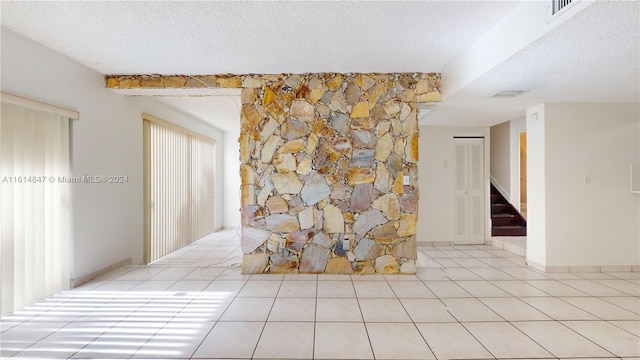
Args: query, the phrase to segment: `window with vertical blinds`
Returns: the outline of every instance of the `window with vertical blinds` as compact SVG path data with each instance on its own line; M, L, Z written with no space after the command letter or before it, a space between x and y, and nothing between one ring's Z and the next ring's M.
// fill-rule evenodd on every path
M0 125L0 154L1 166L0 175L1 187L0 230L1 236L0 259L0 275L1 309L2 314L12 313L69 287L71 243L71 220L70 183L63 181L70 176L70 155L69 151L70 117L15 104L31 101L2 93ZM45 104L33 102L36 108L53 109ZM8 99L21 101L9 103Z
M215 231L214 214L215 195L214 191L215 181L215 141L149 115L145 114L143 118L144 124L145 168L145 234L144 259L145 263L151 263Z

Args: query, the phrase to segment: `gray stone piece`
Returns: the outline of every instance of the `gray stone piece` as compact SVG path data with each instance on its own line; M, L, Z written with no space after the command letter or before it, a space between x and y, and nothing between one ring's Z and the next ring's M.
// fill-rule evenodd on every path
M365 212L359 215L353 225L353 231L360 236L363 236L375 226L382 224L388 221L387 219L381 211L376 209L370 209Z
M382 247L374 241L367 238L362 238L358 243L355 248L353 252L355 256L355 260L360 261L372 260L379 256Z
M299 273L323 273L326 267L330 251L330 249L325 248L312 244L311 244L303 250L299 267Z
M244 254L248 254L254 251L264 243L268 239L271 234L271 231L251 227L247 226L243 226L241 232L241 247Z
M375 149L354 149L353 152L351 161L350 166L355 167L369 167L373 165L375 154Z
M325 179L322 175L315 173L311 173L307 179L301 191L301 196L306 205L310 206L314 205L330 195L331 191Z

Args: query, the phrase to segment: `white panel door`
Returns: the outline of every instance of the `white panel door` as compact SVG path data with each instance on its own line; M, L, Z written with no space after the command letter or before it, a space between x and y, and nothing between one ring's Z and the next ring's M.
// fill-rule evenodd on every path
M484 138L455 138L455 186L455 244L484 244L485 193L484 188Z

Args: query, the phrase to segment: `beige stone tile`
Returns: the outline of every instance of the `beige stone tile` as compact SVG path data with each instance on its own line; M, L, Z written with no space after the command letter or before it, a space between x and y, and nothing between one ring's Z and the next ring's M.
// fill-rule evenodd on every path
M609 352L568 328L559 322L551 321L528 321L524 322L517 322L511 323L551 353L558 357L603 357L614 356Z
M596 316L554 297L522 297L521 300L534 307L555 320L597 320Z
M606 279L602 280L593 280L601 285L608 287L632 296L640 296L640 285L621 279ZM619 294L615 294L616 296Z
M435 298L436 296L420 281L390 281L389 284L394 292L398 298Z
M456 322L456 320L447 310L441 301L437 299L399 299L413 322Z
M637 314L640 314L640 298L636 297L601 297L600 299L604 301L608 302L620 307Z
M439 298L454 298L473 297L472 295L452 281L424 281L425 285Z
M549 294L523 281L519 280L501 280L497 281L493 281L491 283L500 288L508 293L513 296L523 297L544 296L550 296Z
M514 277L496 268L487 267L485 268L471 268L469 269L477 275L486 280L514 280Z
M488 281L481 280L479 281L456 281L456 285L457 284L464 289L469 293L475 297L511 297L511 295L494 285Z
M336 322L340 321L349 322L363 322L363 320L357 298L318 298L316 306L316 321L331 322Z
M416 325L425 339L427 343L438 359L473 359L494 358L460 323L418 323Z
M293 280L284 280L281 286L277 296L280 297L316 297L317 281L309 280L291 281Z
M499 315L508 321L519 321L542 320L551 320L551 318L519 299L515 298L481 298L480 301Z
M255 351L254 359L270 358L287 359L313 359L314 327L314 322L268 322L265 326Z
M529 280L525 282L553 296L589 296L586 293L563 283L557 280Z
M281 285L281 281L255 281L249 280L244 286L238 294L238 297L270 297L272 298L276 296Z
M312 298L276 298L269 315L268 321L279 321L298 322L315 321L316 300Z
M508 358L512 359L521 358L553 358L554 356L521 332L511 324L504 322L474 322L472 323L463 323L463 326L485 347L497 358Z
M200 345L193 355L194 358L251 358L261 333L264 326L263 322L218 322Z
M629 311L594 297L562 297L560 299L569 303L604 320L640 320L640 315Z
M622 357L636 357L640 356L640 338L631 334L630 333L604 321L565 321L563 324L617 356Z
M388 283L385 281L358 281L354 280L353 284L358 298L396 298L396 297Z
M448 268L443 270L447 278L451 280L483 280L480 277L471 271L465 268Z
M398 299L358 299L363 317L365 322L411 322L411 320L404 308Z
M629 295L615 289L598 283L594 281L588 280L561 280L561 282L569 286L579 290L589 295L594 296L622 296Z
M639 337L640 339L640 321L628 320L630 321L610 321L608 322L622 329L627 331L632 334Z
M236 298L229 306L220 319L220 321L266 321L272 306L274 302L274 298Z
M320 298L324 297L337 298L355 298L356 296L355 290L351 280L350 279L345 281L344 280L336 281L318 281L317 296Z
M442 301L445 305L447 310L460 322L473 321L504 321L504 319L502 318L489 308L478 300L474 298L464 299L457 299L443 299Z
M435 357L414 325L410 323L367 323L366 326L369 337L376 359L435 359Z
M314 358L319 359L372 359L374 358L371 346L363 323L346 323L316 322L315 327Z

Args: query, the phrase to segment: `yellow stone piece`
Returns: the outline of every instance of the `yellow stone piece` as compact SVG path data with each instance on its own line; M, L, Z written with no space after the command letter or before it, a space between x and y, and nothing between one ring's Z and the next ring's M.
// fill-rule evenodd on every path
M420 102L440 102L441 100L441 93L437 91L434 91L419 95L418 94L417 101Z
M240 162L242 163L246 163L249 161L251 152L251 142L252 140L250 134L241 131L239 139L240 149Z
M325 85L329 91L336 91L340 88L342 84L343 78L341 74L336 74L333 78L326 82Z
M397 231L398 232L398 236L403 237L411 236L416 234L417 220L417 214L403 214L400 218L400 225Z
M116 77L110 76L105 76L106 88L119 88L119 84L120 82Z
M395 194L402 194L403 192L403 178L404 174L402 171L398 172L398 173L393 185L392 190Z
M304 140L302 139L298 139L290 141L289 141L279 148L278 151L280 153L295 153L303 149L304 147Z
M240 167L241 180L241 184L248 185L255 185L258 181L258 177L254 169L250 166L245 164L241 164Z
M423 79L417 82L416 86L415 87L415 93L418 95L423 94L429 92L430 88L430 79L426 78L428 79Z
M388 82L383 82L375 85L369 90L369 104L370 108L373 108L377 103L380 98L388 89Z
M136 77L137 78L127 78L121 79L119 83L119 87L122 89L128 89L139 88L140 86L141 81L140 79Z
M357 85L361 87L361 89L365 90L365 91L375 84L375 80L368 76L364 74L358 74L356 77L355 82Z
M262 100L262 105L266 107L267 106L273 102L276 98L276 93L269 87L265 87L264 92L264 94Z
M142 78L141 87L144 88L163 88L163 82L161 77L144 77Z
M405 142L403 138L399 137L398 137L395 143L393 152L395 153L402 156L404 154L405 150Z
M295 98L295 94L291 92L281 92L280 94L280 98L281 98L285 105L290 106Z
M318 86L310 92L309 97L309 101L313 104L317 103L322 97L323 96L325 92L322 86Z
M217 79L217 83L219 87L224 88L241 88L242 86L242 79L237 76L219 76Z
M306 153L308 154L312 154L315 150L318 143L318 137L313 133L312 133L308 136L307 141L307 145L305 149Z
M375 174L372 168L354 167L348 170L347 177L347 181L350 186L352 186L356 184L371 183L375 180Z
M241 188L241 205L254 204L256 203L256 200L255 189L254 185L242 185Z
M184 76L165 76L164 78L163 76L164 87L167 88L184 88L187 81L186 77Z
M241 120L242 127L243 131L250 131L256 129L262 120L262 116L250 105L242 105Z
M243 88L241 91L241 103L244 104L253 104L257 97L257 89L249 88Z
M353 270L349 261L344 257L336 257L328 259L327 265L325 269L325 273L330 274L353 274Z
M414 133L407 137L405 155L406 153L406 161L408 162L417 163L419 158L419 140L418 133Z
M275 101L265 107L266 111L277 121L281 124L283 123L285 119L284 110L279 101Z
M351 114L351 118L359 118L364 117L368 118L369 116L369 103L364 101L362 101L353 106Z
M306 175L310 173L311 172L312 162L312 157L308 155L305 155L303 159L299 162L296 172L301 175Z
M218 87L217 82L217 76L213 75L205 75L201 76L197 76L191 77L202 83L207 87L214 88Z

